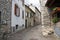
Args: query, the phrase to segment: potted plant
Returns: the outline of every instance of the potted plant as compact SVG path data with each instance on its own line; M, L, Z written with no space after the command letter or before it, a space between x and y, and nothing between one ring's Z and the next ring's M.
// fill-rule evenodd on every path
M59 20L59 18L55 17L52 19L52 21L54 24L58 22Z

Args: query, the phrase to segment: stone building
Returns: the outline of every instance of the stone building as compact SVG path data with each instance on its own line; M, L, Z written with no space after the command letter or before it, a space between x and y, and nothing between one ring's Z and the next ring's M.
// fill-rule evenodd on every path
M51 20L50 22L50 18L47 7L45 5L47 1L48 0L39 0L40 2L40 7L41 15L42 23L42 27L50 26Z
M51 21L48 10L46 6L45 5L47 1L48 0L40 0L40 9L41 13L42 25L42 35L45 36L49 36L49 33L52 34L54 33L54 29L52 25L51 26ZM49 1L50 1L51 0L49 0Z
M41 13L37 7L35 7L35 16L36 24L41 24Z
M0 0L0 15L1 19L0 17L0 23L2 27L2 28L4 31L8 31L14 33L12 32L16 32L25 28L25 15L24 17L25 13L24 2L24 0Z
M41 13L38 8L31 4L29 7L31 7L29 8L35 12L34 18L35 20L34 25L42 24L41 23Z
M25 25L26 29L28 27L34 26L34 19L35 21L34 17L35 13L29 6L25 5L25 15L26 13L25 20Z

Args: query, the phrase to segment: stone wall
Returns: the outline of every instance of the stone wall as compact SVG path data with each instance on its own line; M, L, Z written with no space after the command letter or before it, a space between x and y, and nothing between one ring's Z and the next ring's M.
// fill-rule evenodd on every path
M11 16L12 4L11 6L12 2L11 0L0 0L0 5L1 17L1 24L4 31L7 30L11 29L10 28L11 22Z
M44 27L51 26L51 21L48 10L46 6L45 5L47 0L40 0L40 5L41 3L40 7L41 13L42 24Z

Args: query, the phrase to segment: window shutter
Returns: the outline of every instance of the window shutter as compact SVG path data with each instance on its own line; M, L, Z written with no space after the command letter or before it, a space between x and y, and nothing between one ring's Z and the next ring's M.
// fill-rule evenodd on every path
M15 16L19 17L20 15L20 8L15 4L14 12Z

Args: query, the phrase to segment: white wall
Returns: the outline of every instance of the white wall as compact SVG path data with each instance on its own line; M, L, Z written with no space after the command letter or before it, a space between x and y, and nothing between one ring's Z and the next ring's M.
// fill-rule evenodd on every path
M22 4L22 1L20 0L12 0L12 9L11 20L11 26L14 27L18 24L20 28L21 26L22 28L22 24L26 25L25 24L25 16L26 15L24 15L24 19L22 17L22 10L23 10L26 10L25 9ZM14 11L14 5L17 4L20 9L20 16L19 17L15 16ZM20 29L21 28L17 29L20 30ZM24 13L25 14L25 11L24 12Z

